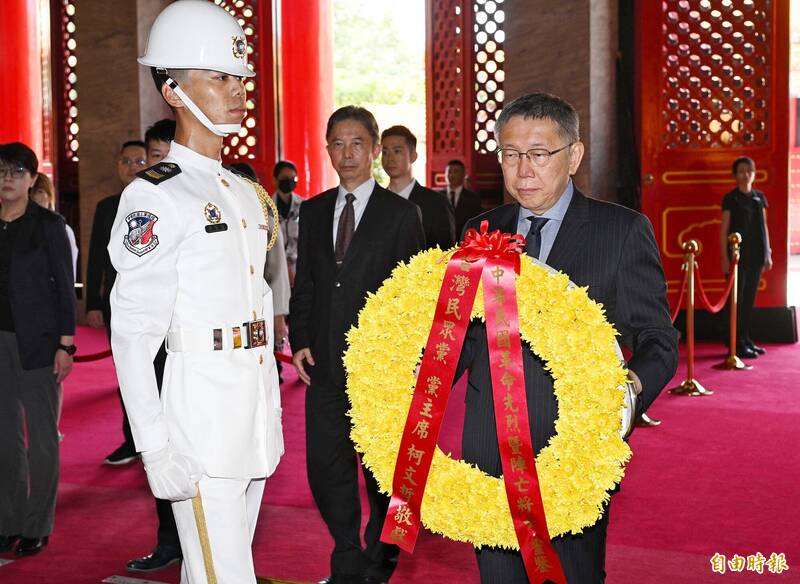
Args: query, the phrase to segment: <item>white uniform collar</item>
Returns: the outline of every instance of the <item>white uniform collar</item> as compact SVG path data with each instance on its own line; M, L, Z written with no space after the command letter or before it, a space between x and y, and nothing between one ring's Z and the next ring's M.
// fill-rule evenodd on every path
M178 143L172 140L168 157L176 162L181 166L189 166L201 169L215 174L219 174L223 168L221 160L208 158L185 146Z

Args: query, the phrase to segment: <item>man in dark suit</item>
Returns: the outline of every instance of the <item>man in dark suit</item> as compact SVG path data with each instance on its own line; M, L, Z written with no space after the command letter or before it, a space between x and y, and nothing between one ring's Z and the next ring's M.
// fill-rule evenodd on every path
M88 258L86 286L86 309L87 323L94 328L105 327L110 340L110 295L116 276L107 249L121 196L121 192L102 199L97 205L93 221ZM124 142L117 159L117 171L123 189L136 178L136 173L146 167L146 148L144 142L137 140ZM112 465L122 465L135 461L137 456L125 408L120 395L120 400L123 416L123 443L104 459L104 463Z
M476 216L482 212L480 196L476 193L465 188L466 171L464 163L460 160L455 159L448 162L445 171L445 176L447 188L439 192L445 195L454 210L457 236L461 234L467 221Z
M426 248L438 246L443 250L449 249L455 243L455 220L452 208L442 194L422 186L413 178L413 164L417 158L416 146L417 140L413 133L406 127L397 125L384 130L381 135L381 163L390 180L388 187L389 190L416 204L421 210L425 236Z
M425 246L419 207L375 184L371 172L372 164L380 150L378 126L372 114L362 107L346 106L333 113L327 124L326 137L328 154L340 180L340 185L309 200L301 206L296 277L290 307L292 318L290 333L294 364L302 381L309 385L306 396L307 473L312 494L335 542L331 557L331 576L321 582L344 584L388 581L396 565L399 548L379 542L379 538L389 499L379 492L374 476L363 466L370 506L370 518L364 534L366 549L361 547L360 524L361 510L357 475L358 461L350 436L350 421L345 413L349 410L342 356L346 348L345 334L355 323L368 294L376 291L398 263L407 260Z
M607 317L619 333L619 342L633 351L627 368L638 393L637 414L651 405L677 368L677 333L672 326L666 298L666 285L651 225L646 217L627 208L589 198L575 188L570 177L577 171L584 151L578 132L578 117L571 105L550 94L532 94L521 97L505 107L497 122L498 153L507 190L516 201L472 219L466 226L477 228L482 220L489 220L489 229L525 235L527 253L566 274L579 286L588 286L589 297L604 305ZM463 441L463 458L495 477L502 474L494 415L485 325L473 322L468 331L457 375L469 368ZM563 535L552 540L570 584L593 584L605 581L605 543L609 509L607 505L601 520L578 535ZM533 449L537 454L554 434L558 407L553 391L553 379L527 343L523 343L523 363ZM520 553L485 547L477 552L482 583L522 584L528 582Z

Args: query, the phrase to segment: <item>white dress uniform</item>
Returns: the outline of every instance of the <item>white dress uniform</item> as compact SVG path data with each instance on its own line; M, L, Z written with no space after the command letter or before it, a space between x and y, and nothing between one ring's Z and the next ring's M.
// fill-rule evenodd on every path
M242 520L251 538L264 481L260 481L255 493L246 492L252 480L272 475L284 451L278 378L274 356L272 293L263 276L269 231L262 206L251 183L222 167L221 161L209 159L174 141L167 158L144 172L123 191L108 250L118 275L111 294L112 344L120 386L138 451L157 451L169 444L172 450L200 463L204 475L200 482L218 582L254 582L247 533L230 533L230 498L247 496L248 514ZM191 557L200 552L189 500L173 503L185 559L183 581L205 581L202 557ZM160 344L166 337L168 355L160 400L152 363ZM209 500L217 490L222 493L218 519L214 502Z

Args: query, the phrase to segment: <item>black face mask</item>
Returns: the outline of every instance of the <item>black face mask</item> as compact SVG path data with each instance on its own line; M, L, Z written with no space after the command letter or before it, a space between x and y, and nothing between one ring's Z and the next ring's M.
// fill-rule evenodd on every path
M278 181L278 187L280 191L287 194L292 192L295 188L297 181L295 178L285 178Z

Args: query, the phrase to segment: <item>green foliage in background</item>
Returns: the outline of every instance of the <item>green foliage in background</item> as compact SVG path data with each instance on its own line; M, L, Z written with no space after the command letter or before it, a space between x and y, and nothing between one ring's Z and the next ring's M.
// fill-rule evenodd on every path
M425 104L424 42L409 42L407 31L402 30L404 20L397 17L397 11L403 10L403 1L382 2L374 0L333 0L334 29L334 91L336 107L349 104Z

